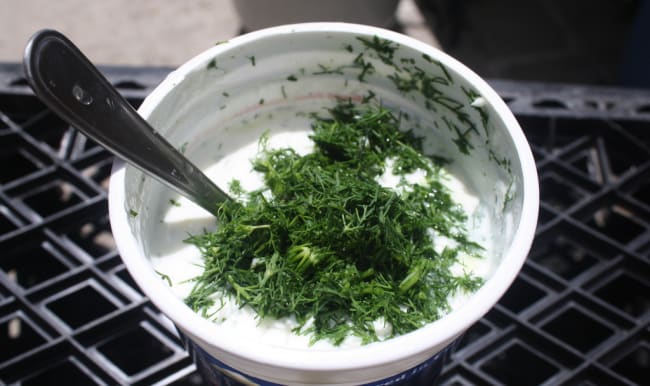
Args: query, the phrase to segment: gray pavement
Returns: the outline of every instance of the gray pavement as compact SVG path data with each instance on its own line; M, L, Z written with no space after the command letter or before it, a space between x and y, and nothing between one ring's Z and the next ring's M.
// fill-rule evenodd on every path
M17 62L21 60L25 43L34 32L43 28L54 28L64 33L87 54L92 61L98 64L176 66L216 43L236 36L241 31L239 19L231 0L112 0L106 1L76 0L0 0L0 62ZM401 0L397 15L405 33L435 46L436 41L412 0Z

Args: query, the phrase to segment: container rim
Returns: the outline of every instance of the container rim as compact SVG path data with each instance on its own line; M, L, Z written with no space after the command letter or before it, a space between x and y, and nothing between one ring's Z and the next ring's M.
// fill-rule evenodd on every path
M279 26L256 31L230 39L226 44L217 45L197 55L171 73L144 101L138 111L146 119L171 90L190 73L200 68L218 53L235 49L256 40L273 36L304 33L346 33L370 36L379 36L428 55L464 77L496 111L505 125L514 145L522 171L522 190L523 198L521 216L515 227L513 240L491 278L461 307L437 321L410 333L381 342L358 347L331 350L282 348L225 335L219 335L214 324L195 313L173 294L172 290L156 275L148 260L142 253L128 223L129 214L125 207L125 164L118 160L114 163L109 186L109 217L118 249L128 271L149 299L182 330L230 355L269 367L322 372L375 368L416 355L431 352L432 348L448 343L477 321L493 307L517 276L532 244L538 216L539 192L536 166L528 143L516 119L503 100L483 79L458 61L441 51L413 38L382 28L346 23L317 22Z

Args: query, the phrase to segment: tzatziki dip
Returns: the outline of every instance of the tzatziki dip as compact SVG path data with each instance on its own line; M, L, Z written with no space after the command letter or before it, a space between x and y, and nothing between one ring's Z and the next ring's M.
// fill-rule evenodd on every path
M293 348L336 349L378 342L412 331L460 307L493 271L489 230L479 200L452 161L421 153L419 138L409 131L407 119L377 103L360 106L342 101L325 114L300 115L301 128L263 130L260 138L241 143L203 170L214 181L229 181L230 193L237 203L220 208L219 220L183 197L169 197L169 205L158 226L166 241L150 257L155 270L177 295L198 313L213 321L221 334L235 334L267 344ZM233 123L233 136L244 126L257 125L264 128L264 118Z

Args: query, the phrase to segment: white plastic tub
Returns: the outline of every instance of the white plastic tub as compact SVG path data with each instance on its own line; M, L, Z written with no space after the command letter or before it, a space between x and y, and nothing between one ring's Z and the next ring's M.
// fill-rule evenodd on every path
M529 146L516 120L503 101L480 77L446 54L418 41L394 32L367 26L338 23L310 23L276 27L247 34L211 48L189 61L171 74L146 98L139 111L157 129L200 167L208 166L248 138L255 142L261 130L275 128L283 109L299 109L304 103L330 105L339 97L360 98L371 90L387 105L402 109L421 122L429 150L453 160L452 166L478 196L486 221L488 252L495 260L487 281L465 304L439 320L409 334L359 347L331 349L295 349L262 343L236 331L227 331L196 314L179 299L153 269L150 257L180 247L188 231L195 232L211 223L211 219L168 226L162 220L176 194L134 169L116 162L110 182L109 205L112 230L123 261L136 282L159 309L172 320L181 332L200 369L213 381L228 377L256 384L329 385L387 385L405 382L440 364L440 353L495 304L516 277L531 245L536 225L539 198L536 168ZM228 132L229 124L246 118L252 122L250 131ZM390 54L372 49L374 43L389 44ZM266 117L262 128L254 122L262 116ZM404 87L410 76L415 81ZM217 181L225 189L227 181Z

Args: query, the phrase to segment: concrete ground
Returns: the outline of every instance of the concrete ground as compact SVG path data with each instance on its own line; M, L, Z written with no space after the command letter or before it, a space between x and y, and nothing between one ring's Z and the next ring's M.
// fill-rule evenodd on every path
M146 66L176 66L219 41L223 41L239 34L241 30L240 21L231 0L120 0L100 1L78 0L1 0L0 5L0 62L21 62L24 47L30 36L36 31L43 28L57 29L67 35L95 64L106 64ZM413 0L401 0L396 14L403 32L433 45L437 44Z
M459 7L456 0L399 0L396 16L399 30L432 45L439 46L485 78L611 85L620 84L622 74L631 79L626 85L639 86L640 73L649 82L646 63L650 62L647 39L642 29L650 15L650 5L644 19L638 17L638 1L584 0L561 2L554 0L537 0L529 3L516 0L500 0L465 2ZM43 28L58 29L69 37L97 64L148 66L176 66L216 43L241 34L242 26L235 8L235 0L0 0L0 62L20 62L25 44L34 32ZM379 9L380 0L371 0L374 8L363 8L360 0L256 0L267 5L259 10L267 18L276 14L280 3L310 3L319 8L318 15L323 15L337 3L363 10L355 13L366 17ZM287 15L296 15L295 7L287 6ZM637 45L624 48L636 40Z

